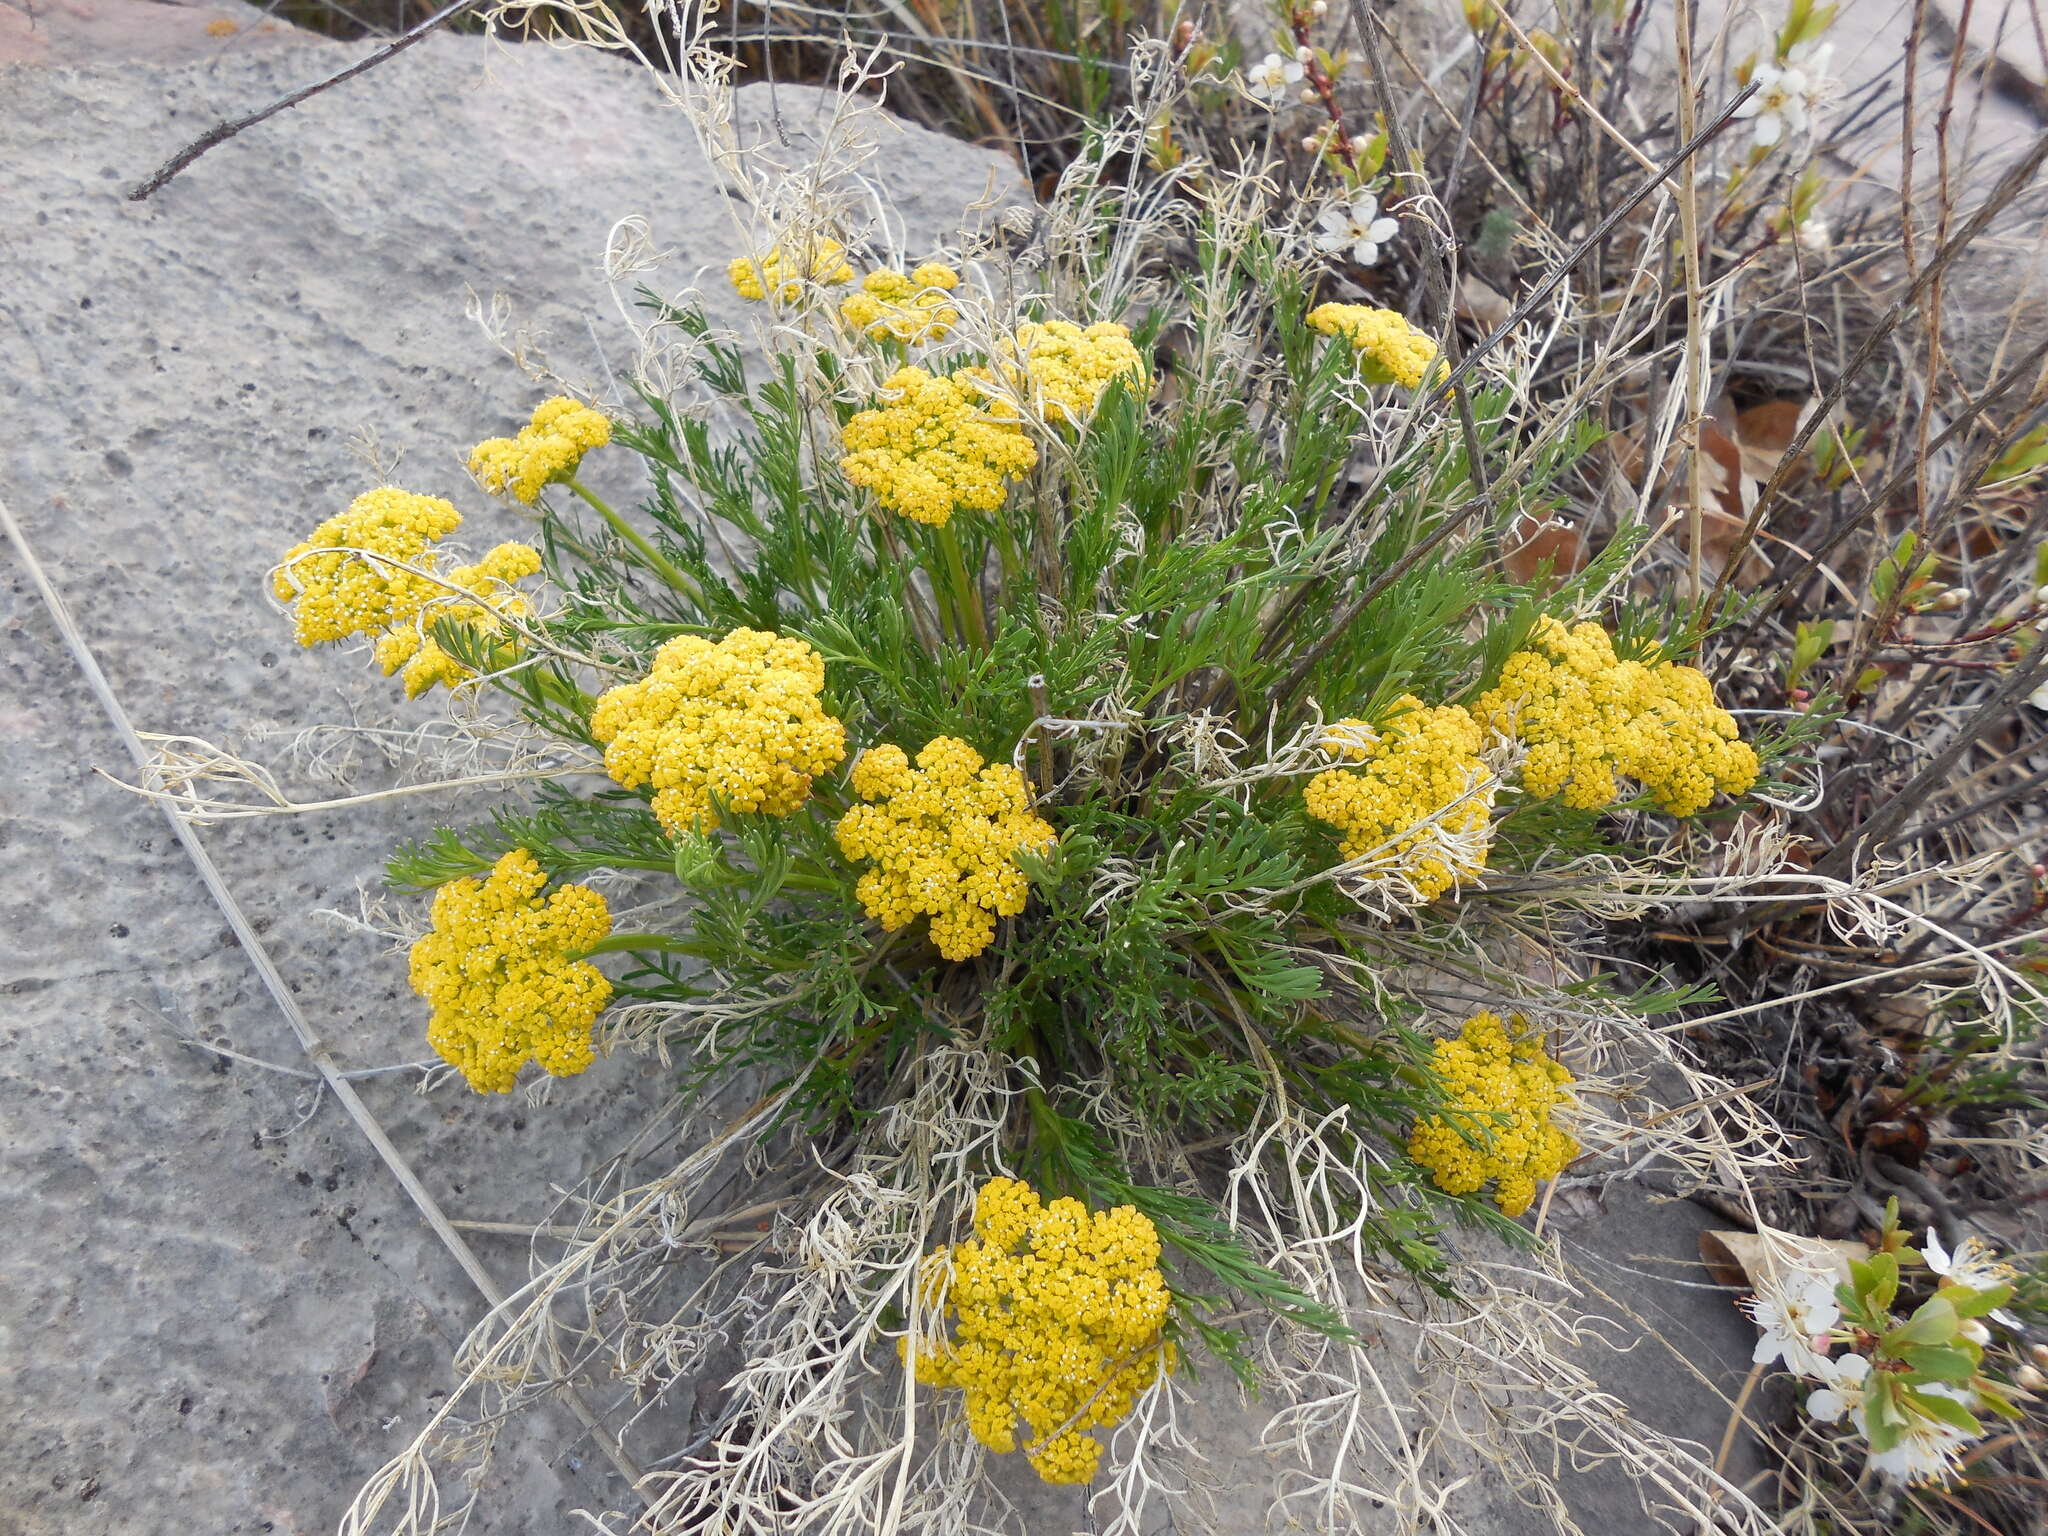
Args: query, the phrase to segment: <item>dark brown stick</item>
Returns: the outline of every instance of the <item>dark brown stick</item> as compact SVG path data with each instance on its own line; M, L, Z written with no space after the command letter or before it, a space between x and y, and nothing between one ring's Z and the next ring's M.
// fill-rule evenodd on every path
M127 194L128 201L145 201L212 148L279 113L369 70L414 44L477 4L479 0L455 0L449 5L354 64L311 85L282 97L259 111L242 118L219 123L186 146Z

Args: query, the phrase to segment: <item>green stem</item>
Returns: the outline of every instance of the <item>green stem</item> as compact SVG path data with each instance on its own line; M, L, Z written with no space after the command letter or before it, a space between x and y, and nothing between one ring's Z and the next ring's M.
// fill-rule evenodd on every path
M959 538L951 520L937 528L937 539L945 559L954 605L967 635L979 649L986 650L988 645L987 631L978 582L971 580Z
M701 605L703 601L703 593L697 583L665 557L651 542L625 522L617 512L573 476L563 483L596 511L618 535L637 551L651 569L670 585Z
M681 953L703 958L713 958L714 947L706 944L678 939L668 935L649 933L614 934L585 949L572 953L572 959L610 953L658 951Z

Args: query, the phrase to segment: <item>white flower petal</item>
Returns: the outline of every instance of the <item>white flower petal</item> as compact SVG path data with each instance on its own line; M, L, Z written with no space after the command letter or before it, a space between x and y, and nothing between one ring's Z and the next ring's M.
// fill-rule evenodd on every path
M1358 265L1375 265L1380 255L1380 246L1369 240L1361 240L1353 247L1353 257Z
M1754 129L1754 141L1758 147L1769 148L1778 143L1783 134L1784 124L1780 115L1774 112L1757 116Z
M1849 1404L1844 1396L1832 1388L1824 1388L1815 1391L1808 1396L1805 1406L1808 1415L1820 1422L1832 1423L1841 1419L1848 1410Z
M1398 222L1390 217L1370 221L1366 228L1366 238L1381 244L1389 243L1398 233Z

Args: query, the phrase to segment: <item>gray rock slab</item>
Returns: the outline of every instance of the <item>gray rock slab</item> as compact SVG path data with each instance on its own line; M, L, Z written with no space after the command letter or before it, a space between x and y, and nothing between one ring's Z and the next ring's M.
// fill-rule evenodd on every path
M736 221L682 120L641 73L613 58L440 37L214 151L146 205L121 193L192 136L358 58L360 46L205 34L209 11L153 6L155 27L107 0L42 11L41 57L96 59L0 69L0 485L140 729L201 734L273 762L303 797L336 789L291 768L274 737L317 719L404 725L433 718L435 704L407 705L364 657L300 651L261 595L262 573L288 545L377 479L348 444L369 428L407 485L456 499L477 545L518 534L520 524L467 487L465 446L515 424L541 394L465 318L465 289L505 293L521 323L555 331L559 366L601 380L605 363L584 316L605 311L598 264L613 221L640 212L686 271L733 255ZM0 1527L11 1535L331 1531L358 1483L411 1438L448 1384L449 1350L480 1315L477 1297L357 1132L303 1081L179 1043L187 1035L302 1070L299 1048L154 808L101 778L130 766L12 554L0 554L0 836L12 870L0 900L0 1447ZM319 912L353 909L392 844L442 819L482 819L487 800L400 801L308 819L225 824L205 837L310 1019L349 1068L429 1056L401 954ZM399 1073L362 1082L366 1103L453 1217L546 1221L549 1183L569 1185L637 1128L660 1094L659 1068L635 1059L603 1061L538 1108ZM516 1428L495 1468L486 1532L565 1531L622 1493L564 1416ZM874 170L919 240L959 230L966 206L1016 179L1000 158L909 128L880 134ZM790 87L741 93L744 132L814 142L820 94ZM501 1283L524 1277L524 1245L484 1235L476 1243Z

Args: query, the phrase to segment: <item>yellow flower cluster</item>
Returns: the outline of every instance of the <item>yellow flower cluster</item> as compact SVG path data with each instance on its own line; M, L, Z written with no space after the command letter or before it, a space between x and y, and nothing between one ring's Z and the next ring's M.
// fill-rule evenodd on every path
M1413 696L1405 696L1371 748L1337 737L1325 742L1325 747L1363 765L1360 769L1330 769L1311 779L1304 796L1309 815L1338 827L1343 833L1342 854L1347 860L1371 854L1403 859L1403 869L1425 901L1434 899L1461 879L1478 875L1485 865L1484 837L1476 842L1476 859L1446 860L1436 834L1455 836L1484 833L1493 803L1493 789L1480 755L1484 732L1461 706L1429 707ZM1341 725L1362 728L1363 722L1346 720ZM1423 823L1441 812L1441 818L1426 828Z
M1685 817L1708 807L1717 791L1737 795L1753 785L1760 765L1752 748L1740 740L1734 718L1715 704L1710 682L1696 669L1667 662L1654 665L1616 657L1610 635L1596 623L1569 628L1547 616L1539 620L1529 647L1509 658L1498 685L1478 699L1473 712L1484 723L1517 736L1529 747L1522 771L1524 787L1535 797L1561 795L1568 806L1598 810L1619 797L1618 777L1637 779L1664 811Z
M715 643L700 636L679 636L660 647L647 678L608 689L598 699L589 722L593 737L605 747L606 772L624 788L653 785L652 810L670 833L707 832L718 826L718 804L734 812L789 816L804 802L815 779L844 758L844 726L822 710L818 697L825 680L823 660L801 639L741 627Z
M1364 379L1370 384L1395 384L1408 389L1420 387L1437 355L1436 344L1396 311L1368 306L1326 303L1309 312L1307 319L1312 327L1327 335L1343 335L1355 349Z
M921 523L943 527L960 507L991 512L1002 504L1009 482L1023 477L1037 461L1037 448L1017 426L999 421L974 405L955 379L907 366L883 381L889 404L855 414L843 429L842 469L850 481L871 491L883 506Z
M1458 1036L1437 1041L1432 1051L1432 1065L1456 1117L1430 1116L1420 1121L1411 1134L1407 1152L1417 1164L1431 1171L1438 1186L1452 1194L1477 1193L1490 1179L1496 1183L1493 1198L1505 1216L1520 1216L1532 1203L1538 1182L1555 1178L1580 1150L1574 1139L1550 1121L1553 1108L1570 1102L1571 1073L1544 1052L1536 1035L1512 1037L1500 1017L1484 1010L1467 1021Z
M307 539L289 550L272 581L277 598L294 606L295 636L302 647L337 642L357 636L377 636L376 655L387 676L404 666L406 694L414 698L437 684L454 685L473 675L430 638L432 621L445 617L498 630L496 615L522 616L530 610L528 599L509 584L540 571L540 555L531 546L510 542L495 547L477 564L441 570L434 543L459 527L461 515L448 501L384 487L357 496L346 511L322 522Z
M521 543L504 543L491 550L477 564L449 569L445 580L475 595L475 603L458 599L428 605L410 619L388 630L376 643L375 656L387 677L402 667L405 696L415 699L435 686L455 687L475 674L438 644L430 632L433 621L447 619L495 634L503 629L496 616L523 617L532 610L529 601L510 584L538 573L542 564L537 550Z
M934 1290L951 1264L945 1299L952 1326L952 1340L918 1351L918 1376L935 1386L962 1388L970 1430L998 1454L1018 1449L1017 1419L1028 1427L1027 1459L1048 1483L1087 1484L1095 1475L1102 1446L1087 1430L1119 1423L1144 1389L1175 1365L1174 1346L1160 1337L1171 1299L1159 1266L1160 1244L1153 1222L1129 1205L1090 1213L1078 1199L1060 1198L1047 1203L1027 1184L998 1177L983 1185L976 1200L975 1239L933 1252L921 1281Z
M439 888L432 905L432 931L412 946L410 985L432 1005L428 1042L478 1093L509 1092L528 1059L557 1077L579 1074L591 1064L593 1023L612 995L611 983L593 964L571 957L607 938L612 922L603 896L588 887L567 883L542 900L546 877L531 852L516 848L498 859L488 879L461 878Z
M844 259L845 249L838 241L819 236L808 242L808 264L801 253L785 251L779 244L757 258L736 256L728 265L728 278L741 297L758 302L766 298L771 290L783 301L792 301L800 295L805 279L828 285L844 284L853 278L853 269Z
M1056 838L1054 827L1033 813L1023 777L1009 765L988 765L967 742L941 735L920 750L915 770L903 750L889 744L867 749L856 762L849 781L865 804L851 808L836 825L838 845L849 860L874 862L857 882L856 893L869 915L893 932L922 914L931 916L930 935L942 956L958 962L978 954L993 941L996 917L1022 913L1028 896L1028 881L1013 859L1017 850L1047 848Z
M848 322L875 337L888 336L912 345L942 340L959 320L959 311L947 301L947 295L959 285L959 274L949 266L933 262L920 265L907 274L887 268L869 273L862 281L859 289L842 301L841 311Z
M1025 398L1047 422L1080 426L1090 419L1109 385L1120 377L1139 390L1148 386L1144 361L1125 326L1111 322L1097 322L1084 328L1066 320L1025 323L1002 344L1002 373L1012 389ZM971 386L994 394L993 380L983 370L967 370L960 377Z
M611 424L603 414L567 397L555 396L541 403L515 438L493 438L478 444L471 452L467 466L482 488L493 494L509 494L521 503L532 505L547 484L572 478L586 453L610 442Z

